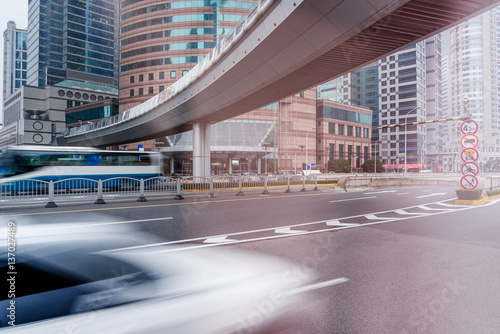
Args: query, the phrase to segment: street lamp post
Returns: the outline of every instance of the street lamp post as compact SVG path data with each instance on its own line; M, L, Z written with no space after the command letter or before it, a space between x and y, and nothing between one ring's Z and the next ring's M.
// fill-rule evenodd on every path
M325 159L325 169L326 173L328 173L328 169L329 157L330 148L329 146L325 146L325 150L326 154Z
M296 148L299 147L301 150L302 153L305 147L305 145L297 145ZM295 162L295 174L297 171L297 159ZM296 155L296 152L295 153Z
M407 129L408 125L405 125L405 142L404 161L404 172L406 175L407 171ZM407 118L410 113L418 109L420 109L421 108L417 106L409 111L406 115L405 118L405 124L407 124Z
M376 171L377 165L377 150L378 144L380 141L380 139L378 139L375 143L375 148L374 165L374 171L376 175L377 169Z
M315 130L315 127L314 127L308 131L306 135L306 155L305 159L306 165L306 169L307 171L308 161L308 136L311 131Z
M265 161L265 169L264 174L267 174L267 150L270 145L270 143L268 142L264 142L260 145L264 147L265 151L265 157L264 155Z

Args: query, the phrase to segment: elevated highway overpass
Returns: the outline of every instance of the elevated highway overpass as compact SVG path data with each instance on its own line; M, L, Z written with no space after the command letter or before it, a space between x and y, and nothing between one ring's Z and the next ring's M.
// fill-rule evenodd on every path
M468 19L500 4L500 0L323 0L266 0L250 10L245 19L234 28L234 33L223 39L205 59L177 82L166 90L144 103L110 119L106 119L92 125L74 129L66 137L68 145L101 146L110 146L152 139L193 129L193 170L196 175L207 176L210 172L210 124L228 119L269 104L352 71Z

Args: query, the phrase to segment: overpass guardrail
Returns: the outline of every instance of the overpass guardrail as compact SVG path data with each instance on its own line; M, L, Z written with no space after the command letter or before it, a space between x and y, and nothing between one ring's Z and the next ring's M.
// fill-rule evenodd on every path
M410 173L407 174L395 173L389 174L362 174L348 175L340 177L338 182L338 186L345 190L361 187L372 187L407 186L430 185L434 185L457 186L457 189L460 188L460 180L463 176L462 174L454 173L430 173L426 174ZM496 174L488 175L477 176L479 183L477 189L490 190L500 189L500 175Z

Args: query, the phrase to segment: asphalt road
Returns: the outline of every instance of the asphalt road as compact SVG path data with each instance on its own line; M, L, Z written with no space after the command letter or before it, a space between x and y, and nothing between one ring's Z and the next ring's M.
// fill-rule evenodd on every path
M288 259L295 263L283 277L298 284L308 275L317 275L308 293L316 301L309 313L299 320L307 323L305 333L500 333L500 256L499 201L492 200L481 206L458 206L454 204L455 187L414 187L337 193L326 188L320 191L296 192L291 194L273 193L269 196L262 196L257 192L241 197L227 194L212 198L194 195L180 202L171 198L148 198L148 203L125 200L108 201L106 205L96 205L91 202L62 203L56 208L49 209L31 204L2 205L0 216L22 223L44 224L61 222L65 224L131 226L151 232L155 237L145 247L154 249L155 245L171 244L173 251L187 251L191 248L218 247L224 249L243 249Z

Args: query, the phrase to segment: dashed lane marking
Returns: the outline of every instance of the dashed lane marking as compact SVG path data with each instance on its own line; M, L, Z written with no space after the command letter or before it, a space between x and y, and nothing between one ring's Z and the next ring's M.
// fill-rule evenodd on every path
M359 215L299 224L262 229L249 231L245 231L223 235L193 238L191 239L170 241L161 243L137 246L106 251L104 252L110 252L128 249L143 248L151 248L172 245L176 245L176 247L168 248L161 248L156 251L161 253L208 247L229 244L235 244L247 242L267 240L302 235L369 226L435 215L478 208L476 207L457 207L456 209L442 208L438 209L429 207L440 202L435 202L398 209ZM401 216L394 218L381 218L377 215L389 215L396 214ZM376 221L367 221L367 217L377 217ZM425 210L425 212L408 212L416 209Z

